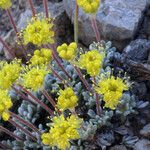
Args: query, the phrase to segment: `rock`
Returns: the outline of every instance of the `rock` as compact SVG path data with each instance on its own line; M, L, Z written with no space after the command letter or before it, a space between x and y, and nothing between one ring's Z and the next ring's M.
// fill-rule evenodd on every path
M143 39L138 39L134 41L133 41L125 48L123 52L126 54L128 58L132 60L137 62L146 61L148 60L148 56L150 52L150 41Z
M4 10L0 10L0 21L1 19L0 28L0 35L4 37L5 35L6 37L7 32L9 32L12 28L12 26L10 22L9 17L8 17L6 12ZM11 8L13 18L15 22L17 22L20 15L24 10L25 9L25 5L23 5L27 2L24 0L13 0L12 2L13 4Z
M26 8L25 12L24 12L20 15L20 19L18 21L18 25L17 26L19 30L20 30L26 27L28 23L28 22L31 18L32 17L32 13L31 10L27 9Z
M127 148L125 146L121 145L117 145L112 147L108 150L127 150Z
M139 140L135 145L134 150L150 150L150 141L145 139L141 139L143 140Z
M145 137L148 138L150 138L150 123L148 124L146 126L145 125L141 131L140 129L140 134Z
M61 44L60 41L63 42L67 41L71 34L73 35L74 34L70 33L71 23L68 17L65 12L62 2L56 3L49 2L48 4L49 12L51 16L54 20L55 28L55 33L56 45ZM17 21L17 25L18 31L19 31L25 28L30 20L32 16L32 13L29 7L27 7L27 9L23 12L20 15L19 19ZM16 41L16 36L13 30L8 30L7 34L4 34L3 37L4 40L13 47ZM35 5L35 9L36 9L38 13L42 13L43 11L43 5L41 8L41 5ZM32 51L31 48L27 48L27 49L31 50L26 52L28 53L32 53L33 52L33 48ZM20 3L24 1L25 0L19 0ZM17 54L18 57L18 51L16 50L15 50ZM25 7L27 5L23 4L25 5L21 7ZM8 52L5 52L5 56L7 53ZM19 54L20 57L22 55L20 54Z
M0 55L4 54L3 53L3 46L0 42Z
M9 44L13 45L15 43L16 39L16 35L12 29L12 26L10 22L9 17L8 17L6 12L5 11L0 9L0 21L1 19L0 28L0 35L5 41L6 39L6 43L7 41L9 46ZM13 4L11 8L12 15L14 20L16 23L17 24L18 19L20 15L22 12L23 11L25 10L25 0L13 0L12 2ZM4 49L0 49L0 53L5 53L5 55L8 55L8 53L3 51L6 49L2 48Z
M105 0L101 5L101 7L98 12L96 16L96 19L100 34L104 40L111 40L117 48L121 49L126 46L129 42L134 36L137 29L138 29L138 25L143 15L143 11L146 9L147 5L148 5L147 0L125 0L127 1L119 0L114 0L116 1L109 0ZM84 44L89 45L91 42L95 41L95 36L92 29L90 20L90 16L86 14L80 9L79 12L79 38ZM63 0L66 12L73 22L73 18L75 10L75 0L70 1L66 0Z

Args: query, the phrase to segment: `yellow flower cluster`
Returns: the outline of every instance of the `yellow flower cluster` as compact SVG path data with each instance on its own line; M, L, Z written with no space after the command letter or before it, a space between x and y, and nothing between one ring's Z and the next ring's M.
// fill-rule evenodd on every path
M70 147L70 145L69 141L72 140L79 139L80 137L78 130L80 128L82 121L83 120L74 115L72 115L69 117L68 117L65 119L63 115L62 115L58 117L54 117L52 121L54 122L51 124L51 128L48 133L46 133L42 134L42 141L45 145L49 145L51 147L57 146L59 149L64 150L65 150Z
M3 89L9 89L12 85L19 77L22 67L21 66L21 61L16 59L10 63L8 63L5 61L0 62L0 88Z
M125 80L118 77L116 79L114 76L110 76L110 77L102 79L99 83L97 89L96 87L97 92L103 95L104 96L105 106L106 108L115 109L119 103L119 101L123 94L123 91L125 91L129 89L129 85Z
M12 4L11 0L0 0L0 8L5 9L9 9L12 5Z
M74 92L72 88L68 87L70 88L66 88L65 90L62 90L58 91L60 92L60 97L59 95L57 105L59 109L63 111L67 109L71 109L75 107L76 105L77 107L77 103L78 99Z
M5 90L1 90L0 88L0 119L2 117L4 121L5 121L9 120L9 116L10 117L8 109L10 109L12 107L12 103L11 99L7 93L7 91Z
M32 18L32 19L31 23L29 23L25 30L24 29L23 34L24 44L32 43L36 45L41 46L43 44L50 44L54 43L54 38L53 40L54 33L53 29L52 31L53 24L49 22L51 21L47 19L38 19Z
M41 67L41 68L37 66L37 67L30 68L29 66L29 68L25 68L26 74L25 72L22 76L22 80L23 80L22 82L23 86L27 88L28 89L32 89L30 90L37 91L39 89L41 89L44 82L45 77L48 72L45 67Z
M88 51L87 53L81 55L79 61L79 67L80 67L87 70L87 73L91 76L95 76L99 75L103 60L104 56L104 53L100 53L96 50L90 50L92 51Z
M84 13L95 14L97 12L99 7L100 3L101 0L77 0L77 4L86 12Z
M41 66L48 64L52 59L52 51L49 49L42 48L41 50L36 50L35 49L34 54L30 60L30 63L34 66L38 65Z
M68 45L65 43L60 46L57 47L57 51L60 57L68 61L70 61L75 58L76 55L77 45L75 42L71 42L73 43L70 43L70 45Z

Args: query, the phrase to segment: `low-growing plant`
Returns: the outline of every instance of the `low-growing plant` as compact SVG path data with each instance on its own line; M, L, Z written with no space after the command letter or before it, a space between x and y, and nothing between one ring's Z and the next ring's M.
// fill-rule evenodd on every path
M0 61L0 115L1 121L0 130L13 138L13 139L4 140L0 142L0 147L3 149L12 149L16 150L27 149L60 149L64 150L69 149L84 149L85 146L87 150L88 148L87 142L94 139L102 127L111 125L111 118L117 115L125 117L134 111L135 104L133 95L130 92L131 84L128 77L120 72L115 75L113 68L109 67L110 55L114 50L109 42L100 41L100 37L96 23L95 16L100 4L100 0L76 0L75 26L75 41L69 44L65 43L57 47L54 38L53 23L53 19L49 17L47 0L43 0L45 11L45 16L36 13L32 0L29 1L33 16L26 28L21 31L18 30L11 14L10 8L12 4L10 0L2 0L0 3L0 7L6 10L15 32L16 32L18 44L21 45L23 53L26 59L26 63L22 63L22 60L16 58L14 53L4 40L0 38L1 42L9 53L12 59L10 62L4 61ZM96 37L97 42L91 44L88 51L83 51L83 49L78 46L78 11L79 7L91 16L92 27ZM36 47L33 56L26 54L27 44L33 43ZM11 129L9 128L13 126L16 128Z

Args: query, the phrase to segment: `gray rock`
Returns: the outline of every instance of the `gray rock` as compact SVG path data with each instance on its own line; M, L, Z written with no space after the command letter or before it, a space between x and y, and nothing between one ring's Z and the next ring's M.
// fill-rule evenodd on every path
M27 9L26 8L25 12L24 12L20 15L20 19L18 21L18 25L17 26L19 30L20 30L26 27L28 23L28 20L29 22L32 16L32 14L31 10Z
M99 31L103 39L113 41L113 42L117 48L121 49L125 46L126 46L129 41L133 38L138 27L138 25L143 15L143 11L146 9L147 5L148 5L147 0L124 0L126 1L120 0L114 0L116 1L109 0L105 0L101 5L97 14L96 19L98 25ZM88 45L92 42L95 41L95 36L92 29L90 20L90 16L86 14L80 9L79 12L79 38L84 44ZM73 18L75 10L75 0L70 1L68 0L63 0L66 11L69 17L70 17L72 21L73 23Z
M121 145L117 145L112 147L111 146L110 150L127 150L127 148L125 146Z
M148 56L150 52L150 41L143 39L138 39L134 41L133 41L125 48L123 52L126 53L128 58L132 60L137 62L146 61L148 60Z
M53 3L49 2L48 4L49 10L49 12L52 18L54 18L54 19L58 17L56 16L58 16L64 12L63 4L61 3ZM32 16L32 13L30 9L26 9L26 11L21 14L20 17L20 18L18 22L18 28L21 29L26 27ZM41 7L38 6L34 8L36 9L38 13L42 13L43 11L43 7L39 6Z
M0 42L0 55L3 55L4 51L3 53L3 46Z
M150 123L148 124L146 126L145 125L141 131L140 129L140 134L145 137L148 138L150 138Z
M150 141L145 139L141 139L143 140L139 140L135 145L134 150L150 150Z

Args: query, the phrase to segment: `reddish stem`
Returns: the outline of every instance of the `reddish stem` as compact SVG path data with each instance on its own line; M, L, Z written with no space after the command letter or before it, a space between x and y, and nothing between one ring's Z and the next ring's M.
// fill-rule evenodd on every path
M9 47L7 43L0 37L0 41L9 53L12 57L15 57L14 53L12 51Z
M54 108L56 108L59 113L61 114L61 112L58 108L54 100L53 99L44 88L42 92L43 94L43 95L47 98Z
M39 134L41 134L41 132L32 124L25 120L19 116L12 112L10 112L10 114L12 117L17 119L22 123L31 129Z
M9 150L10 148L10 147L0 142L0 147L4 149L5 150Z
M47 98L54 108L56 107L56 103L55 102L52 98L47 92L44 88L42 91L42 92L46 98Z
M17 27L12 15L12 13L10 9L7 9L6 11L9 17L11 23L16 34L19 41L20 43L21 41L21 46L23 50L23 54L24 54L26 60L27 60L27 56L25 47L23 45L18 33L19 33L17 29Z
M95 92L96 100L96 107L97 115L99 115L100 116L102 112L100 101L98 93ZM96 78L94 76L93 81L94 79L94 83L96 83Z
M83 76L83 75L80 70L80 69L73 65L75 70L76 70L77 73L79 77L88 91L92 93L93 93L91 89L89 84Z
M23 99L24 100L28 101L29 102L33 105L35 106L37 105L24 94L20 91L14 86L12 86L12 89L14 89L16 93L20 95Z
M31 0L29 0L30 8L31 8L33 17L36 17L36 11L34 7L33 1Z
M61 81L62 81L62 83L66 85L68 87L69 86L59 74L51 67L50 68L51 70L54 75Z
M16 135L12 132L5 128L1 126L0 125L0 130L4 132L12 137L17 140L23 141L23 138L20 137Z
M44 7L46 16L46 18L49 18L48 8L48 4L47 0L43 0Z
M46 105L36 97L30 92L23 87L24 86L19 85L26 94L27 94L32 98L39 104L40 104L42 108L46 110L50 115L54 115L53 111Z
M36 141L38 140L32 135L32 133L18 124L11 119L9 119L8 122L10 122L12 125L21 130L29 137L33 140Z
M15 21L14 20L12 16L11 10L9 9L6 10L6 11L10 19L10 21L17 36L18 36L18 32Z
M71 81L71 77L70 76L65 69L61 63L61 61L58 57L56 53L53 51L53 57L57 63L58 65L61 69L66 75Z
M97 25L96 19L93 17L91 19L92 27L94 31L96 38L97 42L100 42L100 36L99 31Z
M58 54L56 50L56 45L54 44L50 45L45 46L50 49L52 49L53 54L52 52L52 54L54 59L59 67L65 74L70 80L72 79L65 69L61 63L63 62L61 60L58 56Z

